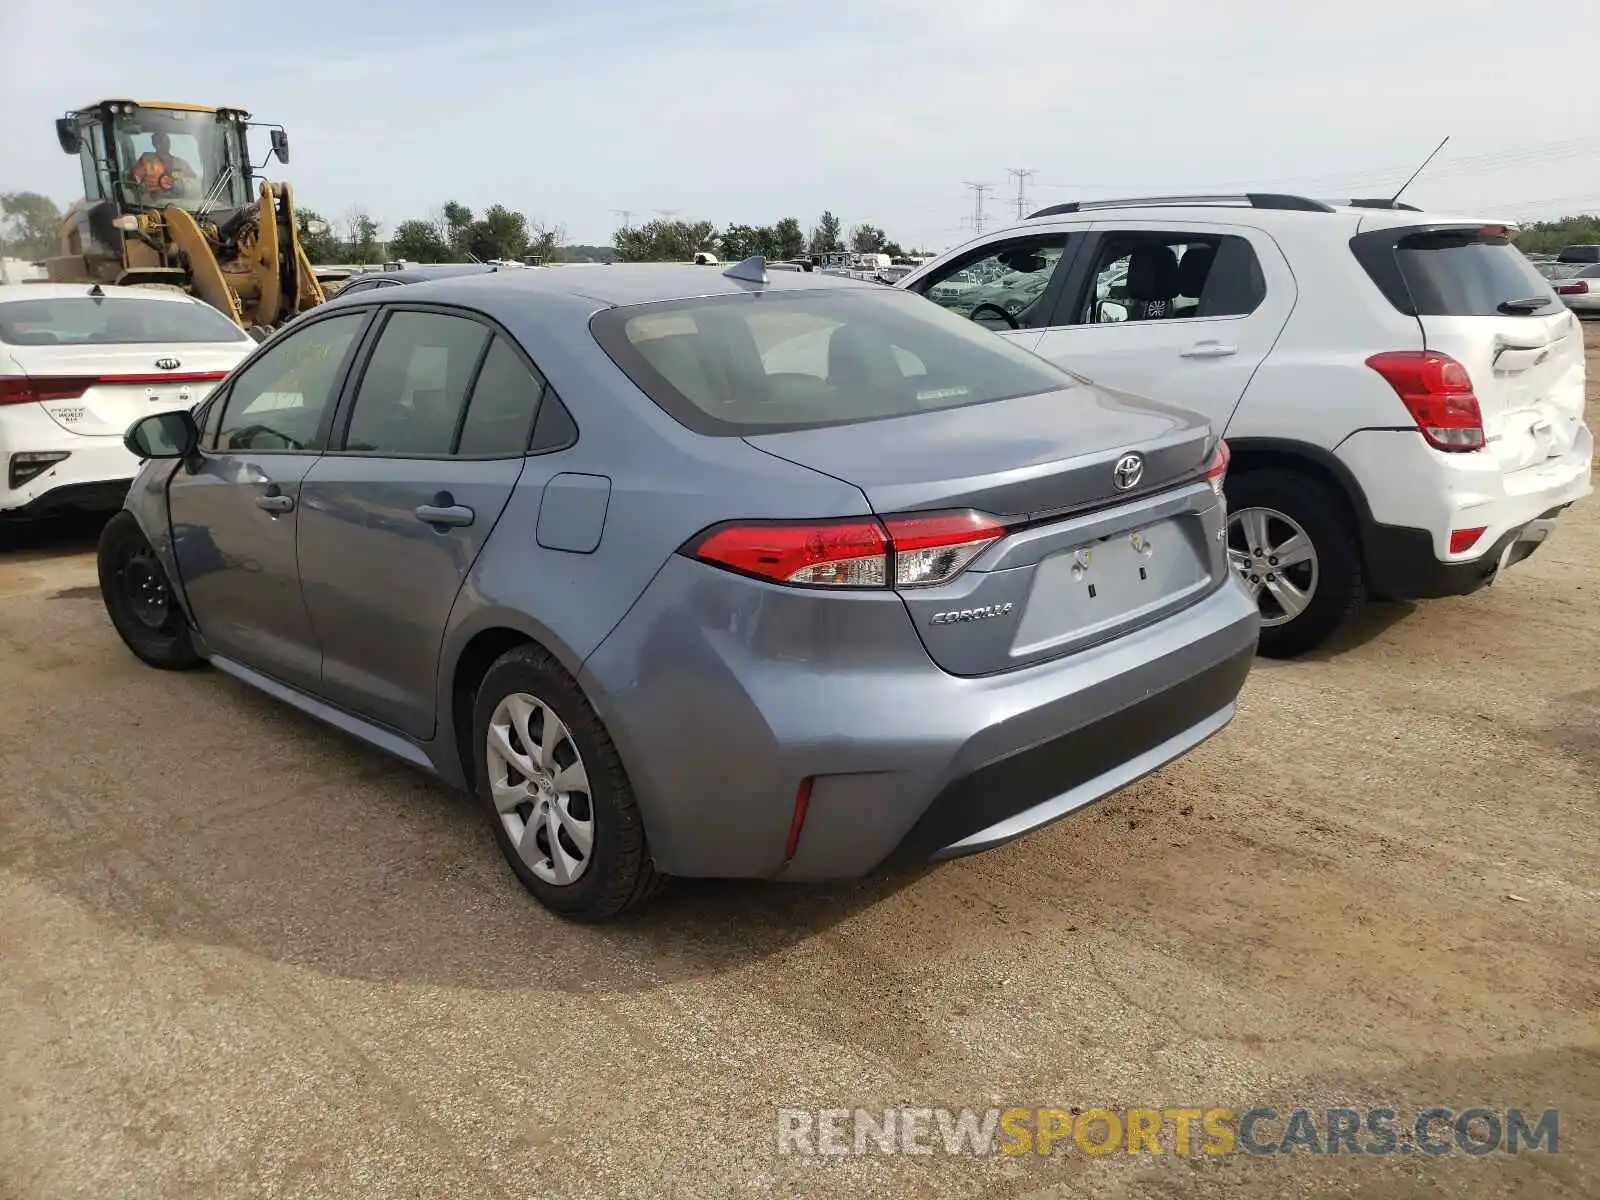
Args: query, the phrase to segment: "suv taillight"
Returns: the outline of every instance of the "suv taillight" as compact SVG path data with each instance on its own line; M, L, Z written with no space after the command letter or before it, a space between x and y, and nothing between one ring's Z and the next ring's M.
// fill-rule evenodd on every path
M1367 364L1383 376L1405 405L1426 441L1437 449L1455 452L1476 450L1486 445L1480 407L1469 374L1461 364L1449 356L1436 351L1394 351L1375 355L1367 359Z
M986 548L1006 533L1004 522L969 510L964 512L812 522L768 522L728 524L714 529L686 547L686 552L704 562L772 582L798 586L841 588L925 587L945 583L959 575Z
M1565 295L1584 294L1589 293L1589 284L1587 280L1576 280L1557 284L1554 290L1559 294Z
M1231 452L1225 440L1219 439L1216 449L1204 477L1210 483L1215 494L1219 496L1223 494L1226 475L1231 458Z

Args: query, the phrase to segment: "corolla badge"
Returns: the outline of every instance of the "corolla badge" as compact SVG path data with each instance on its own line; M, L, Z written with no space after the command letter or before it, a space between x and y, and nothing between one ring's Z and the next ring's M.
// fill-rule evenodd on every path
M1002 604L992 605L969 609L948 611L935 613L930 620L930 624L937 625L966 622L989 619L1006 615L1012 611L1015 604L1008 602Z
M180 360L174 357L160 357L154 362L155 367L161 370L171 371L178 369L181 365Z
M1136 453L1129 453L1121 457L1115 464L1113 474L1113 483L1116 490L1129 490L1138 484L1143 475L1144 463L1142 456Z

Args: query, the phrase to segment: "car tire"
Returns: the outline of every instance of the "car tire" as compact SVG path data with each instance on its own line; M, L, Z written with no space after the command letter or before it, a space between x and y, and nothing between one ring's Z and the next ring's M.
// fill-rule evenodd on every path
M664 881L650 855L642 820L618 751L597 714L571 676L543 648L530 644L508 650L489 668L477 690L473 706L474 788L487 810L497 843L516 876L541 904L558 915L578 921L604 921L647 900ZM581 777L585 790L565 790ZM558 727L549 735L552 718Z
M166 571L131 512L119 511L104 527L98 541L97 564L102 599L114 627L128 648L146 665L167 670L186 670L200 665L203 660L195 646L186 615L173 590Z
M1365 592L1359 543L1343 497L1318 478L1288 470L1262 469L1229 476L1225 484L1229 513L1228 547L1231 564L1260 599L1263 618L1259 644L1260 655L1272 658L1296 657L1324 644L1362 604ZM1255 550L1272 551L1298 532L1310 542L1310 562L1279 569L1275 556L1253 557ZM1280 599L1291 585L1305 596L1304 607L1291 615ZM1261 530L1256 513L1265 524L1267 546L1250 546L1245 527Z

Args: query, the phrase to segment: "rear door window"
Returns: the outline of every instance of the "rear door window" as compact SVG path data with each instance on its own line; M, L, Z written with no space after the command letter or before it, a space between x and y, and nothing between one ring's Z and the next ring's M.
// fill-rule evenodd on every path
M544 390L544 381L531 370L501 336L496 335L475 381L455 452L463 456L484 457L518 457L527 452L530 430Z
M450 455L467 395L482 359L491 333L487 327L470 319L433 312L397 311L390 315L362 374L344 441L344 450L403 456Z
M1077 325L1241 316L1254 312L1266 299L1266 285L1261 265L1248 239L1233 235L1111 231L1100 236L1090 281L1061 324Z
M1075 386L1078 378L1022 350L967 319L908 292L884 288L833 288L797 291L775 291L616 308L597 314L592 325L598 341L639 388L682 424L705 433L735 436L851 423L981 403Z
M93 298L86 295L22 300L0 304L0 342L16 345L58 345L67 346L249 342L249 336L210 305L184 300L149 300L126 297Z

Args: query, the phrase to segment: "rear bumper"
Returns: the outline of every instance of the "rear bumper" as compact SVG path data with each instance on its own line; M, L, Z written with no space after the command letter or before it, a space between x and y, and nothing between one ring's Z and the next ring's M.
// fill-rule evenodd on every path
M71 508L116 510L120 506L139 465L118 436L91 436L71 433L52 420L37 404L22 404L0 408L0 517L31 517ZM10 487L12 454L47 451L66 452L69 456L16 488Z
M1365 552L1369 585L1373 593L1392 599L1424 599L1469 594L1494 582L1500 572L1536 553L1553 530L1562 505L1525 524L1503 533L1486 551L1468 560L1444 563L1433 556L1431 535L1425 530L1392 526L1370 525L1365 532Z
M930 661L900 599L892 594L827 597L825 615L812 594L752 582L675 558L585 667L580 679L617 743L636 793L657 866L668 874L813 880L859 877L883 865L973 852L1010 840L1114 791L1187 751L1227 724L1255 651L1259 619L1255 607L1232 579L1191 606L1138 631L1038 666L973 679L948 675ZM807 779L811 788L794 856L785 858L798 792Z

